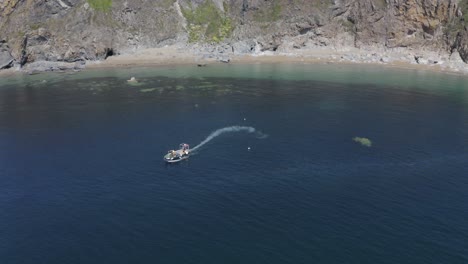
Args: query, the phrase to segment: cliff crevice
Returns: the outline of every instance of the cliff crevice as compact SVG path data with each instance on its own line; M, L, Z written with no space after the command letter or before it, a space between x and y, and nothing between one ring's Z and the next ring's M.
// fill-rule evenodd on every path
M24 0L4 0L0 5L0 68L40 61L74 62L105 59L109 56L130 53L139 50L173 44L192 46L207 43L222 46L228 45L233 52L248 53L263 51L295 52L293 50L326 47L338 49L355 48L380 50L401 49L447 53L458 52L463 61L468 62L468 2L456 0L255 0L157 0L153 1L133 0L54 0L46 1Z

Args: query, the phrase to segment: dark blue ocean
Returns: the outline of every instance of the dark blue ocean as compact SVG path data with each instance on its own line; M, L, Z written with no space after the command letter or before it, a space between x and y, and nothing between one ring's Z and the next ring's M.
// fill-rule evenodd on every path
M468 78L426 71L343 65L282 64L278 65L210 65L201 68L190 66L95 70L76 73L60 73L0 78L0 264L163 263L385 263L391 264L468 263ZM170 165L164 163L163 156L183 142L195 147L214 130L235 125L253 127L257 132L242 131L222 134L212 139L187 160ZM133 76L140 81L134 85L125 81ZM355 141L355 137L370 139L370 143Z

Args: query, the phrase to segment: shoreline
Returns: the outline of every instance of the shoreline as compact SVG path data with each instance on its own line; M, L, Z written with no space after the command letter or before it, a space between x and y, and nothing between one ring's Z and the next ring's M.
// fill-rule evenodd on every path
M393 53L359 49L353 48L338 50L328 48L324 49L302 49L292 52L263 52L247 54L202 52L191 48L176 46L168 46L160 48L145 49L128 54L112 56L103 61L87 61L85 65L79 65L72 63L56 62L57 66L52 62L35 62L41 66L34 68L34 65L27 65L22 69L8 69L0 70L0 77L8 77L18 75L38 74L44 72L59 72L75 70L75 71L101 69L143 67L176 66L184 65L203 66L218 64L326 64L349 65L364 65L386 67L400 69L406 69L428 71L461 76L468 76L468 65L461 61L450 61L439 56L439 60L432 60L424 59L425 63L418 63L407 61L416 55L401 52Z
M468 64L462 64L458 66L466 68L464 70L456 69L443 64L418 64L396 59L386 62L382 62L379 60L370 61L350 60L345 56L350 56L350 52L342 51L337 51L330 49L319 49L301 50L295 53L268 52L256 54L219 54L191 52L183 51L184 52L175 51L175 47L166 47L162 48L148 49L134 54L120 55L111 57L104 61L90 63L85 69L121 68L171 66L190 65L196 66L199 64L203 65L230 64L325 64L348 65L362 65L386 67L397 69L406 69L428 71L461 76L468 76ZM229 63L223 62L219 58L229 58ZM366 51L359 51L359 53L366 53ZM164 52L164 56L157 56Z

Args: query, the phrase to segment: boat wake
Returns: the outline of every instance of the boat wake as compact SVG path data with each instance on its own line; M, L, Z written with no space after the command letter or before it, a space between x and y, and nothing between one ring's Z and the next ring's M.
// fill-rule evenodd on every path
M204 140L199 144L190 150L193 152L200 148L215 138L223 134L228 133L235 132L239 132L256 133L257 138L262 139L267 137L269 136L265 134L260 131L256 130L254 127L242 126L229 126L231 127L226 127L218 129L214 131Z

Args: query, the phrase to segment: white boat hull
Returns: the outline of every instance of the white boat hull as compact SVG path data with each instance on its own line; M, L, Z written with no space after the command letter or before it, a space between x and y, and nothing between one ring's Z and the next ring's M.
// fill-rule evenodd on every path
M180 149L176 151L174 151L169 153L164 156L164 161L168 162L169 163L174 163L187 159L189 156L189 151L187 150Z
M176 163L186 159L188 159L189 155L183 155L185 156L170 158L164 157L164 161L168 163Z

